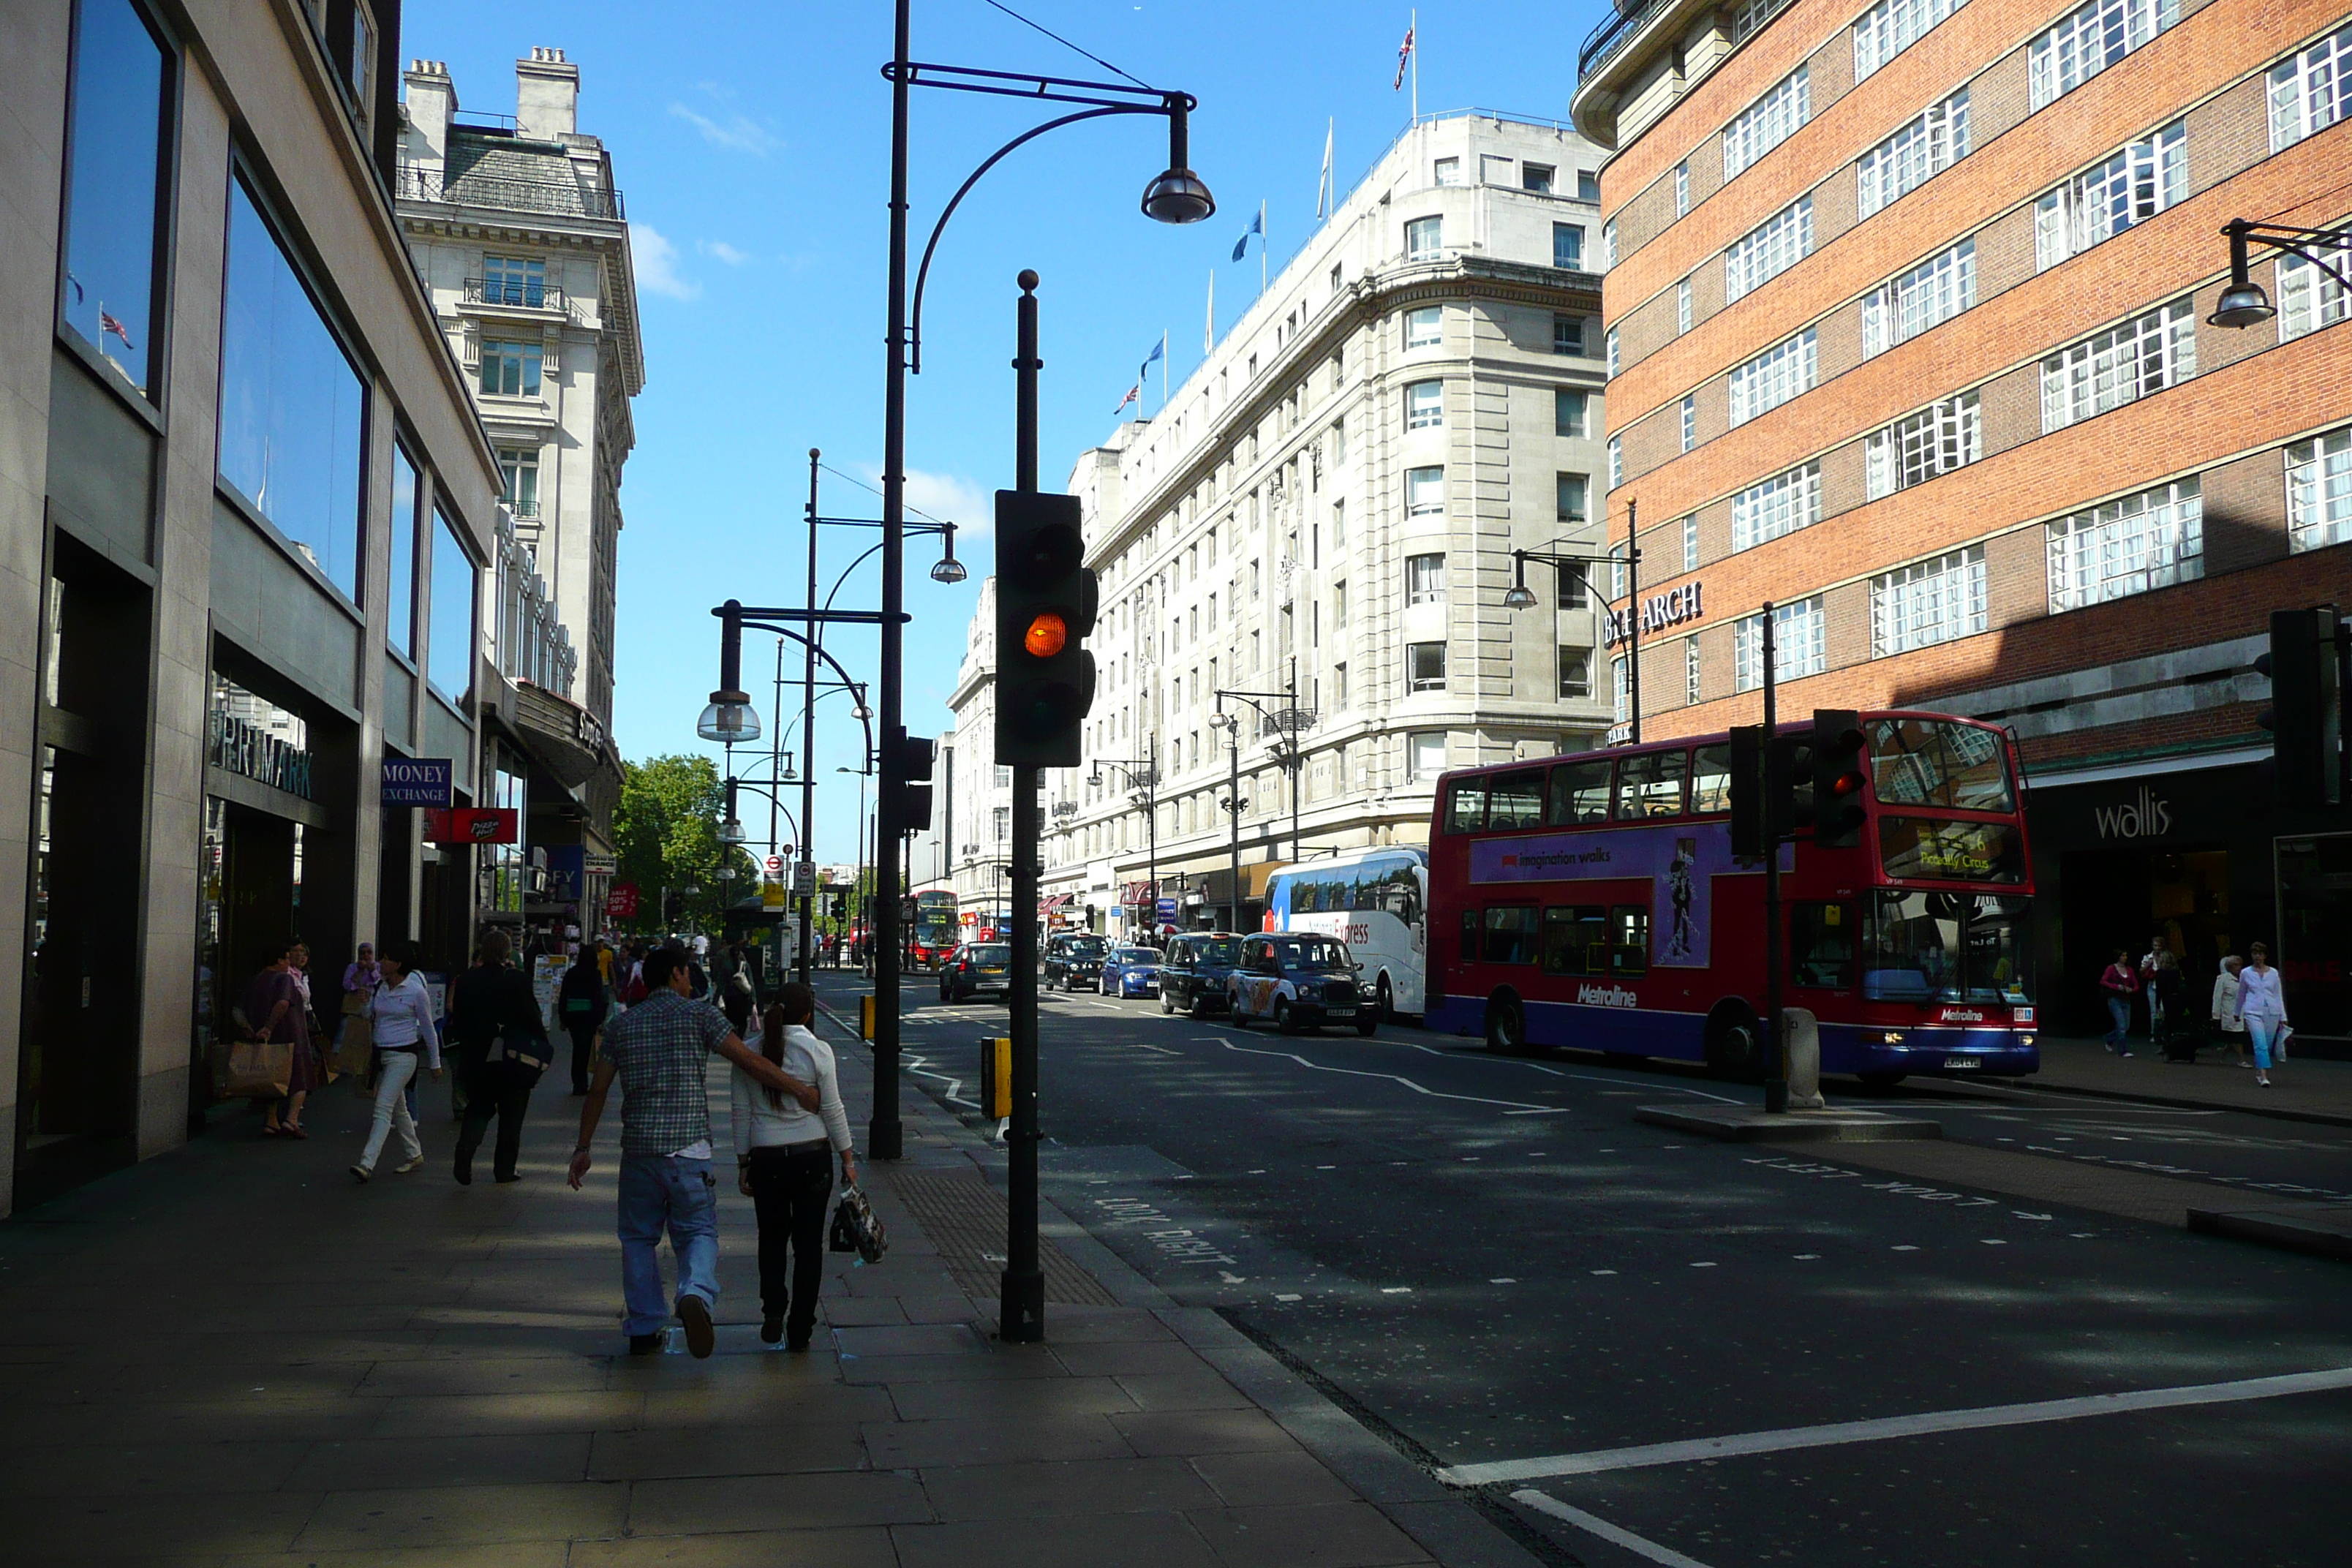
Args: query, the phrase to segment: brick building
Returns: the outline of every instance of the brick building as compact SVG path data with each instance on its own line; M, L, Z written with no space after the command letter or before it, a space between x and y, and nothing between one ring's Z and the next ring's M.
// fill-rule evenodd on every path
M1879 0L1651 1L1615 12L1584 43L1572 112L1580 132L1614 152L1601 170L1613 526L1638 501L1644 595L1702 583L1704 612L1643 641L1641 689L1648 734L1712 731L1759 717L1760 605L1777 609L1783 712L1826 706L1927 706L2013 725L2031 770L2042 995L2057 1028L2086 1023L2105 949L2164 932L2206 984L2221 953L2283 938L2290 984L2314 1032L2352 1035L2352 991L2340 984L2352 923L2326 889L2352 861L2352 837L2273 811L2256 715L2268 686L2249 671L2273 609L2352 597L2352 343L2344 289L2317 268L2259 258L2254 274L2281 310L2252 329L2211 326L2232 218L2335 225L2350 210L2352 22L2344 0Z

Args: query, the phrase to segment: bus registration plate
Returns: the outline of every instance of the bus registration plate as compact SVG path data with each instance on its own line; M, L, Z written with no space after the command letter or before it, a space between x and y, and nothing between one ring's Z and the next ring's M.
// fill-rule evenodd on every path
M1963 1056L1947 1056L1942 1064L1943 1069L1948 1071L1958 1070L1972 1070L1980 1069L1981 1060L1976 1057Z

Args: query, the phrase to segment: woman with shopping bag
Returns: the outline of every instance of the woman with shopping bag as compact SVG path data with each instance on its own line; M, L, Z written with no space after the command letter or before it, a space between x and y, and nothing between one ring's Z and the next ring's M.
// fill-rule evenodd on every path
M760 1340L770 1346L788 1339L789 1350L804 1351L812 1339L824 1266L824 1230L833 1183L827 1149L838 1153L844 1187L855 1189L856 1169L848 1119L840 1093L835 1053L813 1030L814 1002L811 988L795 983L782 985L762 1016L761 1029L743 1042L792 1077L816 1088L820 1100L814 1114L780 1091L762 1087L739 1066L731 1076L731 1115L740 1191L754 1200L759 1229L759 1267L763 1319Z
M2240 972L2237 1006L2252 1046L2258 1087L2271 1087L2269 1075L2274 1051L2281 1047L2288 1029L2280 974L2268 962L2265 944L2257 942L2250 946L2248 962Z
M494 1155L494 1179L502 1184L516 1182L521 1127L530 1093L554 1056L530 980L511 966L512 942L505 932L492 929L481 939L479 962L450 984L448 1004L450 1032L467 1068L467 1105L455 1157L454 1176L460 1184L471 1184L473 1157L494 1115L499 1123Z
M388 1133L397 1128L404 1155L394 1173L407 1173L422 1167L423 1151L406 1094L418 1071L428 1068L436 1082L442 1075L440 1044L423 976L415 973L415 944L403 943L383 956L381 982L370 994L369 1013L353 1022L367 1026L373 1038L376 1077L374 1109L370 1133L359 1161L349 1168L356 1181L370 1182Z
M308 1139L299 1122L307 1098L316 1080L308 1025L309 1010L291 963L301 944L289 942L248 984L241 1004L251 1038L247 1045L263 1049L232 1049L232 1088L267 1101L263 1136Z

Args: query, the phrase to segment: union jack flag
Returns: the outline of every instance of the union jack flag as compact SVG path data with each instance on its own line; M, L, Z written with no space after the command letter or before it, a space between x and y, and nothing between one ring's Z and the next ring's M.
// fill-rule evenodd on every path
M111 334L122 340L127 351L135 352L135 346L131 342L125 326L116 318L102 310L100 313L102 334Z
M1415 28L1410 25L1400 48L1396 73L1391 90L1401 89L1405 77L1407 65L1415 47Z
M1129 405L1139 401L1140 382L1130 387L1120 402L1114 409L1114 415L1118 414Z

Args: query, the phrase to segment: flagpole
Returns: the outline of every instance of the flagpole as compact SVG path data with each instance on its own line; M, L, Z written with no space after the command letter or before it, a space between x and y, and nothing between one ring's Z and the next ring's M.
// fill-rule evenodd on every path
M1417 8L1410 12L1409 31L1412 38L1412 47L1411 56L1412 92L1412 116L1414 123L1418 124L1418 57Z
M1162 414L1165 412L1169 397L1169 371L1167 349L1169 338L1168 331L1163 328L1160 360L1162 366Z
M1260 295L1264 293L1266 284L1266 253L1269 242L1265 226L1265 204L1262 198L1259 218L1259 228L1261 242L1261 281Z
M1204 331L1204 356L1213 352L1214 341L1214 285L1215 270L1213 265L1210 271L1207 297L1206 321Z

